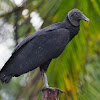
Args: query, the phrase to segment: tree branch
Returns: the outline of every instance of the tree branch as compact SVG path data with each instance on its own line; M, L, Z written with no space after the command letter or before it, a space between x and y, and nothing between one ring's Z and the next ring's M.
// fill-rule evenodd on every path
M42 100L59 100L59 90L56 89L55 91L50 89L49 89L45 88L47 89L42 90L42 94L43 92L42 96Z

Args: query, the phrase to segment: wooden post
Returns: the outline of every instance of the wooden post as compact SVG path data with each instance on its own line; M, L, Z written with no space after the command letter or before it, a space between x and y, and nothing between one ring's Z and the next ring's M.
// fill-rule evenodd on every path
M64 92L59 89L55 88L51 89L50 88L46 88L42 90L42 100L59 100L60 91L62 93L66 93Z

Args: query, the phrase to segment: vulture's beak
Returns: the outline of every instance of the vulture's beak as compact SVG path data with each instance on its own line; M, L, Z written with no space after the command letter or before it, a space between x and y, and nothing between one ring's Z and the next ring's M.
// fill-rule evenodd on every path
M82 18L80 18L88 22L89 24L90 20L89 18L87 18L84 14L82 14Z

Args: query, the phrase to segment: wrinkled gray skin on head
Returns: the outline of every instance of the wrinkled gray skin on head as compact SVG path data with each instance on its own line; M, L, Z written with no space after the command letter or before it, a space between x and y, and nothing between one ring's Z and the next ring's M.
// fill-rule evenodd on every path
M82 19L88 22L90 21L89 18L86 17L81 11L77 9L75 9L71 10L68 14L68 18L72 25L77 26L81 25L80 24L80 20Z

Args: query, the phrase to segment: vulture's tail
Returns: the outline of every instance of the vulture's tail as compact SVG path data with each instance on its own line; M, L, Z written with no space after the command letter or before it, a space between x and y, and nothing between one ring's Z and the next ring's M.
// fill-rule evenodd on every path
M1 70L0 73L0 79L2 82L3 83L9 83L12 77L12 76L7 75L3 73L2 72Z

